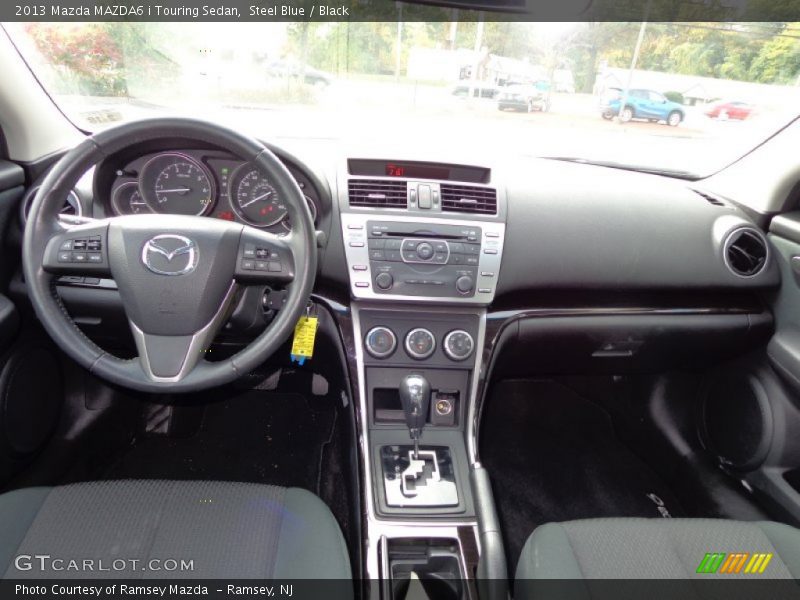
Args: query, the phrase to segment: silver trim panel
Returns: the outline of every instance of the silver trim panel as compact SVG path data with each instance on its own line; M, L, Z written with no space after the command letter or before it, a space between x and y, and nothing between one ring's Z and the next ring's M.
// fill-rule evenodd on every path
M377 300L397 300L465 305L488 305L494 300L502 259L503 247L506 225L501 222L426 217L406 214L378 213L371 215L344 212L340 214L344 246L350 280L350 291L353 298ZM369 255L367 222L376 220L407 223L418 223L422 225L442 225L470 227L478 227L482 229L481 249L474 288L475 294L469 297L460 296L454 288L452 296L441 297L380 293L373 289L373 275ZM367 266L366 270L354 270L354 265ZM485 254L486 249L497 250L496 254Z

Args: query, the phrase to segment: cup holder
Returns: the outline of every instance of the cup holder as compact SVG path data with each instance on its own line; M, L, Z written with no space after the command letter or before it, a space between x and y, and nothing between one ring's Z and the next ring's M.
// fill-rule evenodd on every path
M464 592L465 586L459 555L459 548L457 540L416 538L388 539L388 565L391 583L391 600L407 600L425 598L440 600L462 600L465 596Z

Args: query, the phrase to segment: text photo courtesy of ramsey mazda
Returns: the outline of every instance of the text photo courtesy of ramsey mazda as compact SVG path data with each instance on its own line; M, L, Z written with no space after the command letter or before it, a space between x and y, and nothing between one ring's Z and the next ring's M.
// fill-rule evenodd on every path
M275 598L357 600L800 600L800 1L610 0L136 0L128 4L89 0L11 1L0 11L0 599Z

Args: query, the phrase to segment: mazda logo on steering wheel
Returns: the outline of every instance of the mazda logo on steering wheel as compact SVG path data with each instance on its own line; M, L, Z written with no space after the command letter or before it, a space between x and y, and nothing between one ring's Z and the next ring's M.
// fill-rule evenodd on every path
M196 268L198 260L198 251L195 243L187 237L170 234L164 234L152 238L144 244L142 252L142 262L149 270L160 275L173 276L188 274Z

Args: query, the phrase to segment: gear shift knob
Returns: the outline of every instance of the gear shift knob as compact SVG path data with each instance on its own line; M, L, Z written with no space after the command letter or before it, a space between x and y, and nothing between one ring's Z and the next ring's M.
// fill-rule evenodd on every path
M399 394L405 417L406 423L412 438L417 441L425 425L430 406L431 390L429 382L422 375L412 374L401 379L399 390Z

